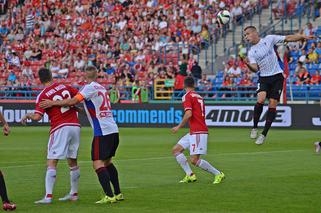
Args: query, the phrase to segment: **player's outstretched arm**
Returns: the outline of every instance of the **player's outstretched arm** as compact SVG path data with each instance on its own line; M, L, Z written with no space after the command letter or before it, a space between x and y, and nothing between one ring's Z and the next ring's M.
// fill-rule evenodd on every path
M187 112L186 110L182 120L180 124L176 126L171 129L172 132L175 133L181 128L185 126L185 125L192 116L192 112L191 110L187 110Z
M27 120L39 121L41 120L43 116L39 114L35 113L28 113L21 119L21 123L24 125L26 125Z
M294 42L302 40L311 40L316 39L316 36L310 35L312 36L308 36L299 34L293 34L295 35L290 35L286 36L284 41L287 42Z
M55 106L72 106L76 105L81 102L77 96L74 97L70 99L67 99L54 101L47 99L44 100L39 103L39 106L44 109L45 109Z
M3 124L3 133L5 136L9 135L10 131L10 128L8 124L4 118L5 117L1 114L3 113L0 113L0 123Z

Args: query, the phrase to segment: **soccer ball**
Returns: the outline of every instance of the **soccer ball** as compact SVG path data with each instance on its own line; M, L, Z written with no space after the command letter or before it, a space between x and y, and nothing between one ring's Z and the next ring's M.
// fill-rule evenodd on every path
M224 10L220 11L217 15L217 20L218 20L220 24L225 25L229 23L230 19L230 12L226 10Z

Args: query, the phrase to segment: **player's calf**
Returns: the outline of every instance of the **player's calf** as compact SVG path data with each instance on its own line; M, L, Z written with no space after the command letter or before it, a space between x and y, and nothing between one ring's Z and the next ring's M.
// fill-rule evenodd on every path
M45 183L46 194L43 199L36 201L35 200L35 204L48 204L52 203L53 194L53 190L56 179L56 170L57 160L52 160L48 160L47 165L48 163L48 167L46 172ZM56 161L56 163L52 163L55 162Z
M198 160L196 161L197 158L195 158L192 160L194 165L216 176L222 174L222 172L221 172L210 164L208 161L198 158Z
M78 189L80 174L80 170L78 165L77 167L77 159L68 159L68 163L70 167L70 192L63 197L58 199L60 200L58 201L76 201L79 199L78 196Z
M214 179L213 184L217 184L221 183L221 182L225 177L224 173L218 170L214 167L208 162L205 160L199 158L201 157L197 156L192 156L191 159L192 163L196 166L214 175L215 176Z
M184 171L186 175L185 176L181 181L180 179L180 183L191 183L196 181L197 180L196 176L191 169L187 159L183 152L184 150L184 149L181 145L177 144L173 147L172 151L172 155L173 154L177 162L181 167Z
M276 108L269 108L267 114L267 116L264 128L262 132L262 134L265 138L267 134L272 125L273 122L276 116Z
M118 174L117 168L116 168L113 163L109 163L109 164L106 168L110 175L110 180L112 184L114 189L114 193L116 197L117 201L119 197L119 200L124 200L120 198L123 198L123 195L121 193Z
M93 165L100 183L100 184L106 195L107 196L110 198L113 198L114 196L114 195L111 188L110 183L110 175L104 164L105 163L101 160L97 160L93 162Z

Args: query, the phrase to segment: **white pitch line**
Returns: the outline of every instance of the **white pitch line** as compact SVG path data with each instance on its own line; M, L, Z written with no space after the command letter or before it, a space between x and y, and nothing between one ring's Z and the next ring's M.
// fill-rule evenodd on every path
M216 156L235 155L258 155L265 154L278 153L282 153L301 152L306 150L278 150L280 151L253 152L249 152L231 153L226 153L210 154L207 156ZM156 160L173 159L173 157L171 156L163 156L165 157L160 157L144 158L124 159L119 159L115 161L117 162L121 162L140 161L149 161ZM22 165L8 166L2 167L4 166L0 166L0 168L8 169L13 168L20 168L38 166L44 166L45 168L45 162L41 164L30 164ZM79 163L90 163L93 161L79 161ZM27 161L30 162L40 162L38 161ZM1 162L1 164L5 164L5 162ZM11 163L13 162L8 162Z
M249 155L253 154L254 155L259 154L263 154L278 153L282 153L297 152L301 152L306 150L301 149L303 150L285 150L271 151L255 152L248 152L232 153L223 153L215 154L216 156L219 155L219 156L224 155L222 156L227 155ZM210 156L212 156L211 154Z

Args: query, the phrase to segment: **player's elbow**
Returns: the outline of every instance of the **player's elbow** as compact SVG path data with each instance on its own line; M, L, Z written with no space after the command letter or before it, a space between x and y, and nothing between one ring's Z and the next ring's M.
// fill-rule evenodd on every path
M250 65L252 66L254 72L257 72L258 70L258 66L259 65L255 64Z
M192 117L192 111L191 110L187 110L185 113L186 118L188 118L188 119Z
M42 116L38 114L35 114L33 118L34 121L40 121L42 118Z

